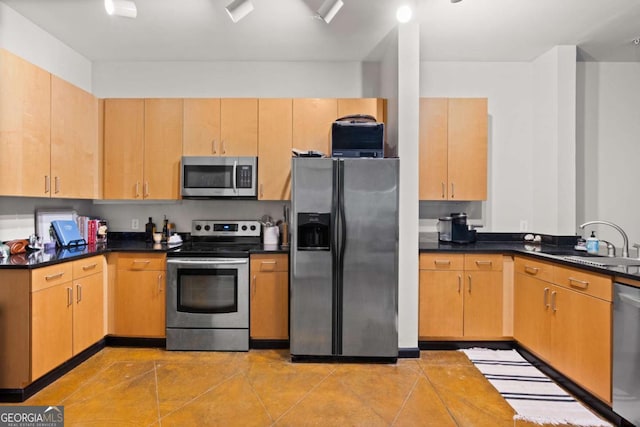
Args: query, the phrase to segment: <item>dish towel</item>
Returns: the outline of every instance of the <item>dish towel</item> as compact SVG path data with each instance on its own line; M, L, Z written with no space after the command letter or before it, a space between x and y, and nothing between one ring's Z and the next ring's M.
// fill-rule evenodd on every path
M599 418L522 357L516 350L495 350L479 348L461 350L506 400L515 411L514 420L524 420L538 424L568 424L578 426L611 427L610 423Z

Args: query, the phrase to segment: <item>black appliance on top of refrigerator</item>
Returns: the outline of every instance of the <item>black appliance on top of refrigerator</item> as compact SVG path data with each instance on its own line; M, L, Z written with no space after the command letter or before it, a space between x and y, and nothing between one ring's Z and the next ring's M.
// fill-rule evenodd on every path
M292 187L290 301L290 349L293 361L311 358L352 358L356 360L369 359L386 362L396 362L398 354L397 309L398 305L398 195L399 159L372 159L292 158Z

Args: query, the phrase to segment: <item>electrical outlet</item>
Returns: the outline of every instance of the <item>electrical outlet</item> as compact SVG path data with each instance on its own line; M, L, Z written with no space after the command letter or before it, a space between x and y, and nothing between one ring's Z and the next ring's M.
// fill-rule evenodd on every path
M528 229L528 222L525 220L520 220L520 231L527 231Z
M132 219L131 222L131 229L134 230L140 229L139 228L139 220L137 219Z

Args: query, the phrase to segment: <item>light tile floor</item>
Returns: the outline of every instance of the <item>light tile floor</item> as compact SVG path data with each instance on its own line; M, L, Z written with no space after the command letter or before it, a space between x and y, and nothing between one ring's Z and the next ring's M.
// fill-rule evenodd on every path
M66 426L365 426L492 426L514 426L514 411L466 357L463 353L455 351L422 351L420 359L400 359L397 364L291 363L288 350L253 350L247 353L205 352L170 352L159 349L106 348L26 401L26 405L64 405Z

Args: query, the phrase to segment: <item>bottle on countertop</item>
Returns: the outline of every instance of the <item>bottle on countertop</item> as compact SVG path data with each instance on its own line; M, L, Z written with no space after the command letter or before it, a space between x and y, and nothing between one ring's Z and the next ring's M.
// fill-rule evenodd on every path
M599 250L599 241L596 237L594 231L592 231L590 237L586 239L586 243L587 253L592 254L598 254Z
M165 214L163 222L162 236L161 241L162 243L166 243L168 238L168 234L169 230L168 225L168 220Z
M154 234L156 228L155 225L152 220L152 217L149 217L148 223L145 224L145 238L146 242L150 242L149 243L153 241L153 232Z

